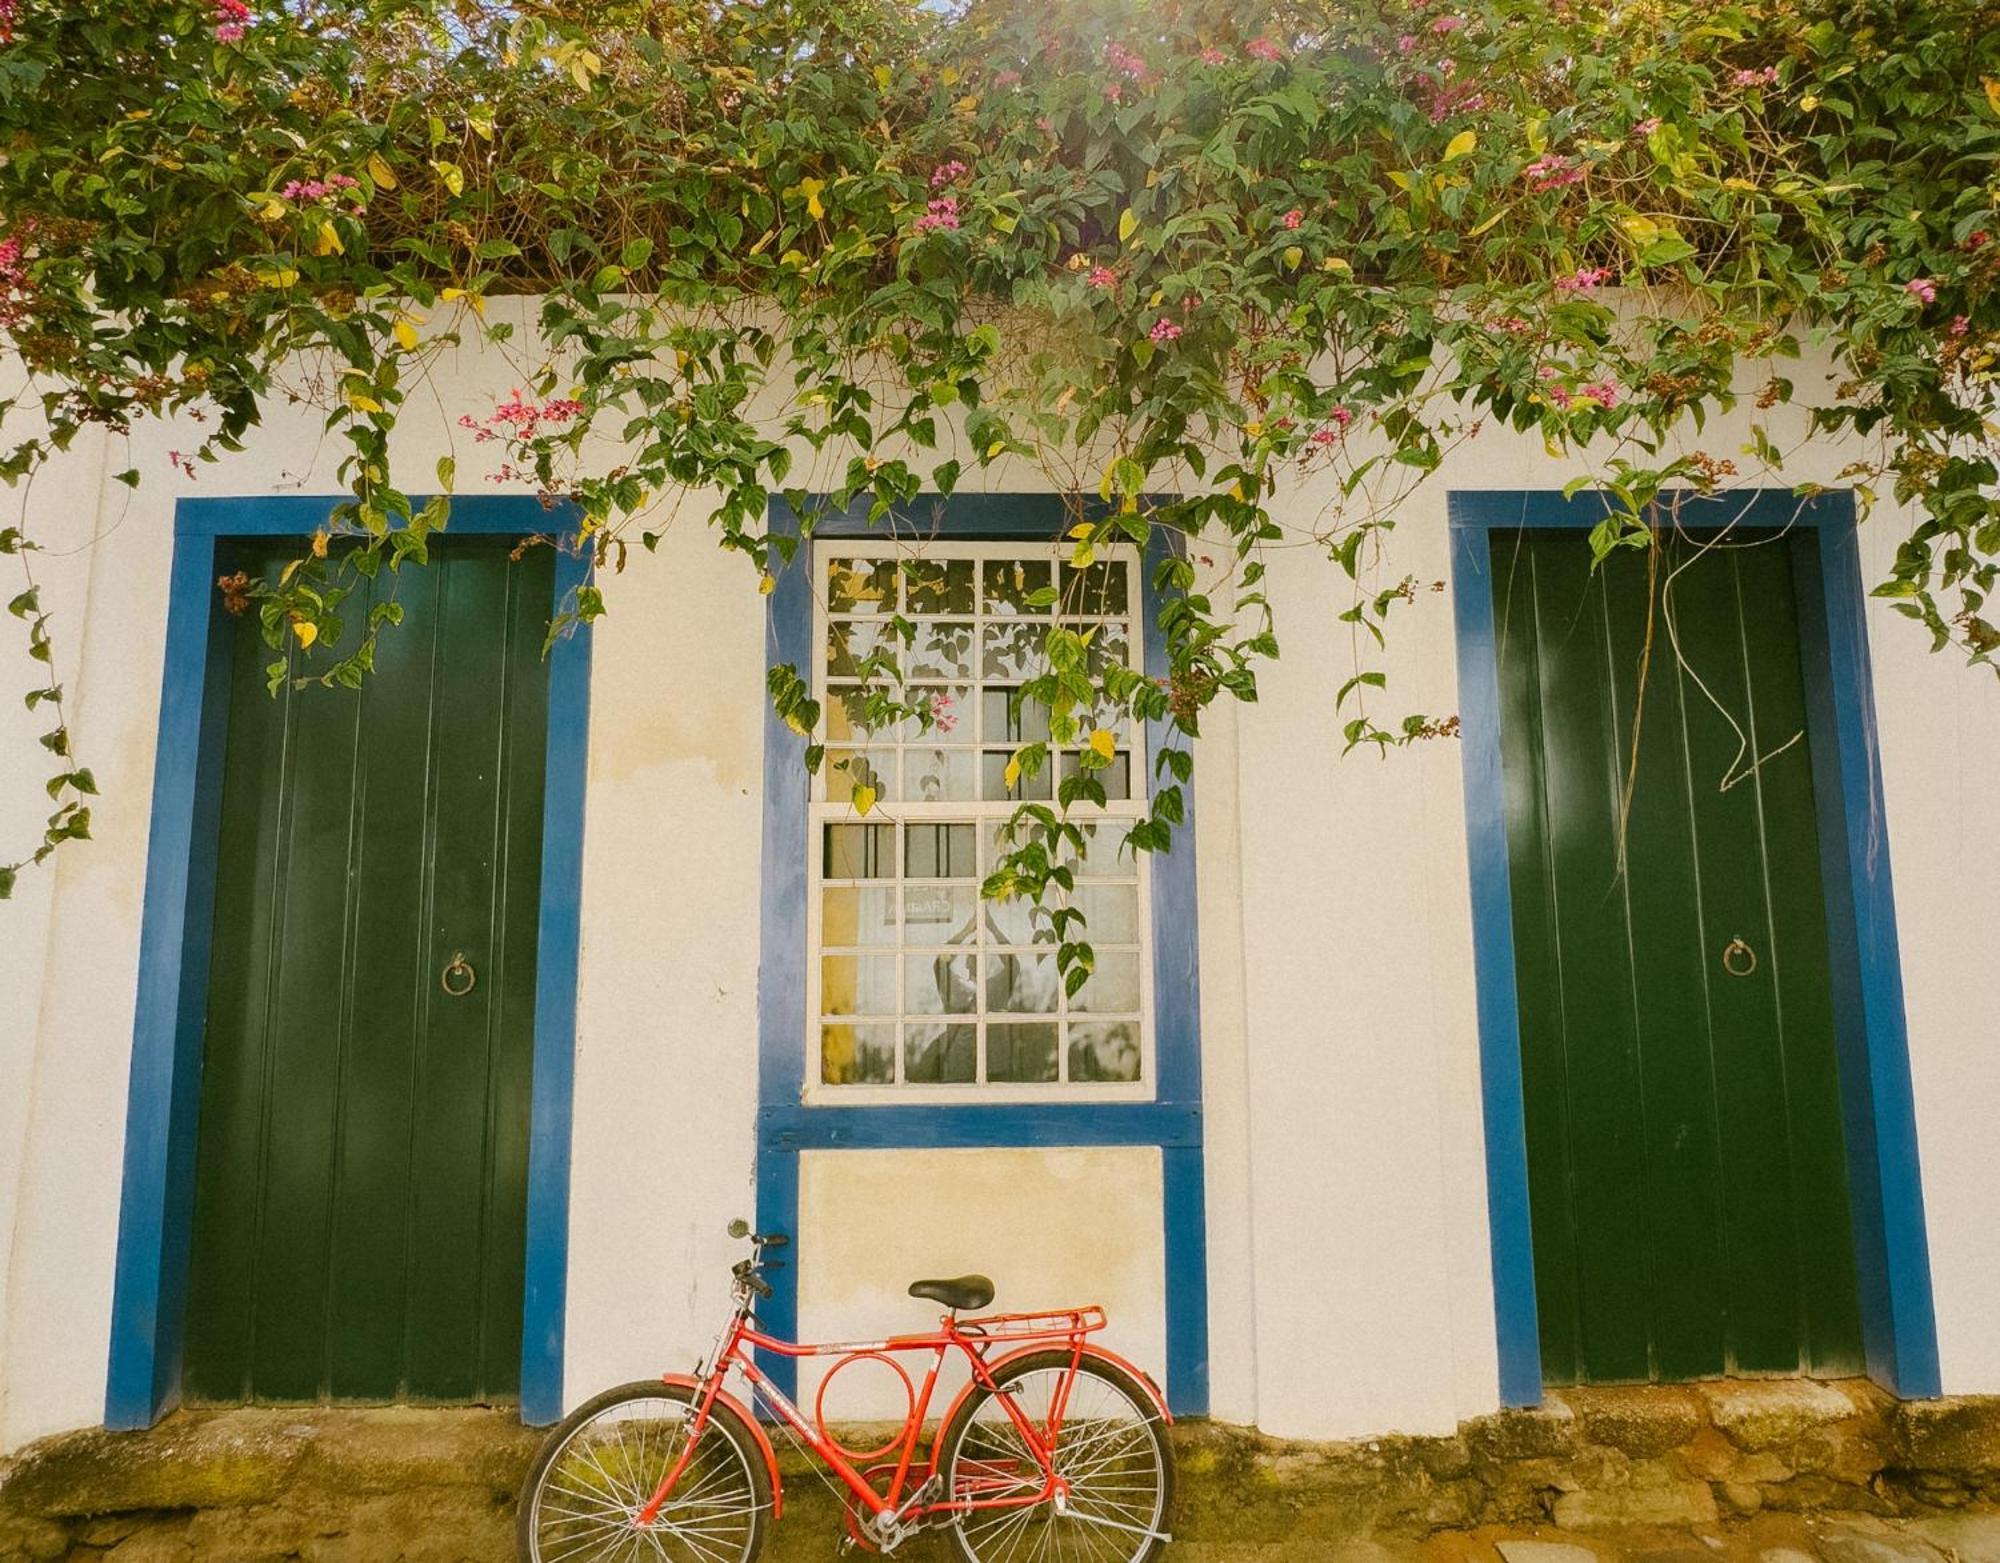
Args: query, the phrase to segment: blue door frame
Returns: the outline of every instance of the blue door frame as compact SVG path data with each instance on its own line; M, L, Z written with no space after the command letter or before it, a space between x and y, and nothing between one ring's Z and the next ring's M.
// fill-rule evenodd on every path
M145 1428L176 1403L179 1392L223 748L229 642L214 586L218 543L236 537L311 536L338 501L301 495L180 501L177 510L142 922L105 1414L108 1428ZM557 642L551 653L530 1142L521 1411L528 1423L554 1422L561 1414L567 1252L570 1133L590 658L590 634L585 628ZM480 496L453 500L449 531L454 534L551 534L574 517L526 497ZM554 605L558 610L588 577L589 560L565 552L558 555Z
M1801 498L1784 490L1706 498L1679 496L1682 526L1790 529L1797 540L1793 559L1832 966L1843 1122L1849 1166L1865 1356L1870 1378L1906 1398L1936 1397L1941 1391L1928 1251L1882 789L1854 504L1844 491ZM1534 1285L1499 713L1499 694L1490 534L1530 528L1589 528L1605 518L1605 501L1589 492L1567 499L1558 491L1454 491L1449 502L1494 1295L1502 1404L1534 1405L1542 1398L1542 1379Z
M759 1316L781 1337L795 1333L800 1152L832 1149L1157 1146L1162 1166L1168 1398L1175 1413L1203 1414L1208 1403L1205 1201L1201 1120L1198 947L1192 787L1172 852L1154 855L1151 872L1156 1100L1142 1103L804 1106L808 777L802 760L805 741L767 711L765 745L757 1151L758 1229L792 1234L795 1246ZM1064 496L1046 493L922 498L887 519L871 522L865 502L843 513L815 513L814 539L918 537L1053 542L1075 519ZM767 663L809 669L813 614L811 548L805 545L777 574L767 605ZM1167 529L1155 526L1144 566L1144 654L1147 673L1164 677L1168 659L1149 580L1174 543ZM788 1395L796 1395L796 1362L773 1356L764 1368ZM772 527L797 534L800 518L782 501L772 502ZM1165 738L1165 723L1149 725L1149 755Z

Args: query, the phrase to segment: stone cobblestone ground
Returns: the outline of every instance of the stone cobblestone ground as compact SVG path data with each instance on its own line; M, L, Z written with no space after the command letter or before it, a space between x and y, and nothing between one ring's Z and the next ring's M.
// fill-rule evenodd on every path
M1446 1436L1389 1436L1343 1443L1286 1442L1226 1424L1193 1421L1174 1428L1182 1481L1169 1563L1931 1563L2000 1563L2000 1397L1903 1403L1864 1382L1763 1381L1551 1392L1544 1407L1478 1418ZM87 1429L33 1444L0 1467L0 1563L504 1563L512 1556L513 1498L540 1435L505 1410L246 1408L176 1413L142 1434ZM817 1563L837 1556L839 1505L794 1456L785 1456L785 1517L773 1530L766 1563ZM910 1563L948 1563L943 1538L923 1536L896 1554Z

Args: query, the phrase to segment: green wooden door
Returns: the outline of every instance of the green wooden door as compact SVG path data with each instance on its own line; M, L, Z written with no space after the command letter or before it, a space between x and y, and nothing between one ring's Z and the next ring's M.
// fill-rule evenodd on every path
M270 698L254 613L228 627L233 639L184 1367L187 1398L206 1401L486 1401L518 1392L547 679L540 651L550 613L554 560L545 548L510 563L506 539L435 543L432 564L374 584L404 604L405 623L382 638L375 673L359 691L313 687ZM297 548L245 547L226 566L269 577Z
M1670 539L1652 572L1645 556L1625 550L1595 573L1581 532L1495 533L1492 545L1509 854L1536 1287L1544 1374L1552 1383L1672 1380L1740 1373L1860 1372L1860 1328L1836 1065L1828 946L1788 537L1732 535L1729 547ZM1639 736L1620 866L1620 813L1636 729ZM1640 684L1651 602L1651 657Z

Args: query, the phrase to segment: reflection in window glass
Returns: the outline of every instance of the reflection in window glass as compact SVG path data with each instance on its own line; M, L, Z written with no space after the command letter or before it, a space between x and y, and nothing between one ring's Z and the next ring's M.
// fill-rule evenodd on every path
M1145 865L1120 848L1145 786L1145 737L1114 704L1078 712L1079 729L1065 745L1052 743L1047 708L1020 697L1023 685L1049 675L1048 638L1056 628L1084 637L1092 667L1139 659L1139 578L1128 554L1073 567L1059 548L937 542L904 545L815 544L823 594L817 612L813 694L823 714L812 739L826 746L811 795L818 836L817 875L811 884L817 1080L826 1087L995 1087L1026 1094L1146 1080ZM1058 968L1052 913L1065 899L984 901L978 891L1012 845L999 837L1018 802L1051 800L1062 780L1077 776L1093 728L1112 733L1114 760L1091 773L1105 790L1105 804L1079 803L1070 817L1094 844L1066 904L1084 913L1095 973L1071 996ZM1043 745L1041 765L1030 775L1019 753Z

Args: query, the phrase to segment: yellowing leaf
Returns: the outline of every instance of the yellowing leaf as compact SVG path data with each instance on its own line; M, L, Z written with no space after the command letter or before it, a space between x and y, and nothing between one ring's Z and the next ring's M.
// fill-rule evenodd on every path
M415 351L419 340L418 333L414 325L406 318L398 318L393 328L396 341L406 351Z
M1990 107L1992 107L1996 114L2000 114L2000 80L1992 77L1982 77L1982 84Z
M805 195L809 214L815 221L825 218L825 209L820 199L820 193L825 187L825 181L813 178L805 178L800 181L799 190Z
M769 595L775 590L776 582L774 577L767 571L760 576L758 587L760 595Z
M345 392L345 400L352 409L361 413L378 413L383 411L382 404L370 396L357 390L350 388Z
M378 153L371 153L367 161L366 168L371 181L380 189L392 190L397 187L398 181L386 160Z
M1004 769L1003 778L1005 787L1009 790L1015 789L1020 779L1021 773L1021 766L1018 758L1010 758Z
M344 247L334 223L327 221L322 221L319 227L315 248L315 254L323 256L333 253L344 253Z
M890 67L884 64L878 64L873 69L874 80L879 88L887 88L894 77Z
M295 619L291 623L291 627L301 647L308 648L316 641L318 630L315 624L306 620Z
M1302 263L1304 253L1302 247L1295 245L1286 248L1282 257L1286 270L1296 270Z
M1397 170L1388 170L1386 177L1395 185L1406 192L1411 189L1412 182L1408 174Z
M1006 447L1006 442L1002 440L995 440L987 448L985 453L986 459L990 460L999 455Z
M286 208L283 202L274 198L264 203L258 214L261 219L267 222L279 221L285 216Z
M311 551L314 557L324 559L328 553L330 537L327 529L323 527L315 531L311 545Z
M300 569L305 561L301 558L289 561L281 573L280 582L281 586L289 583L292 578Z
M1335 271L1351 273L1352 269L1351 264L1342 257L1334 256L1329 256L1322 261L1321 266L1322 271Z
M1107 760L1113 757L1115 746L1115 736L1108 730L1100 727L1093 730L1088 737L1089 747L1098 755Z
M298 281L299 273L295 268L274 268L256 271L255 275L258 281L275 288L289 288Z
M859 814L865 815L870 812L878 797L877 789L871 786L861 785L853 788L852 801Z
M1477 147L1477 135L1473 130L1467 129L1455 135L1447 145L1443 161L1450 162L1470 153Z
M1126 207L1121 214L1118 225L1118 235L1121 242L1129 241L1140 225L1136 216L1130 207Z
M1504 207L1495 211L1470 230L1468 236L1477 236L1486 232L1496 225L1506 213Z

